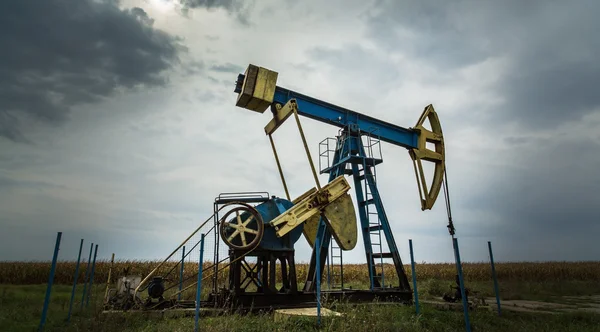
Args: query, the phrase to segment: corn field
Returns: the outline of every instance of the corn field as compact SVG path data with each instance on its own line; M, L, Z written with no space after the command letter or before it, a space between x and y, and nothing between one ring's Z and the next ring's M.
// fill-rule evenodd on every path
M496 263L496 272L499 280L514 281L562 281L566 280L575 281L600 281L600 262L521 262L517 263ZM0 284L42 284L47 283L51 265L50 262L0 262ZM423 263L416 265L417 279L422 280L430 279L449 280L454 280L456 273L456 266L451 263ZM154 261L115 261L112 273L112 280L125 274L146 276L158 263ZM486 281L491 279L491 266L487 263L463 263L463 271L465 279L471 281ZM344 264L344 282L368 282L368 275L366 265L362 264ZM76 262L62 262L58 261L54 280L55 284L72 284L73 280ZM94 283L105 283L107 279L110 265L110 261L96 261ZM298 283L305 281L308 264L296 264ZM185 264L184 278L193 277L197 271L197 264ZM387 265L384 271L385 278L395 277L393 265ZM205 262L205 280L212 275L211 262ZM86 264L80 264L78 281L82 282L85 275ZM226 281L229 271L225 268L219 272L219 280ZM405 269L410 281L411 275L411 266L406 264ZM178 262L170 263L173 268Z

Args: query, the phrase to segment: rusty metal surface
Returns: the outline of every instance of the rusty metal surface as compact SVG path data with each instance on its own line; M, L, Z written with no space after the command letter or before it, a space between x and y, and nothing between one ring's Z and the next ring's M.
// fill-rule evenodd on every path
M358 233L356 215L353 203L350 195L346 193L333 203L328 205L324 210L326 221L331 230L331 233L341 249L344 250L352 250L357 244Z
M420 196L422 210L432 209L441 188L444 174L445 164L445 152L443 135L441 125L438 116L431 104L425 108L413 130L419 132L417 148L409 150L409 154L412 158ZM434 163L434 174L431 183L431 188L428 188L423 169L422 160ZM428 120L431 126L431 131L424 127L425 120ZM433 144L435 151L427 148L427 143Z

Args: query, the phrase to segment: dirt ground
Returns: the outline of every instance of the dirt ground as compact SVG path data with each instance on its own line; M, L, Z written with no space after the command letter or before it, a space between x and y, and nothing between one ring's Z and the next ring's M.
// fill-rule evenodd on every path
M552 298L547 301L517 300L502 300L500 304L502 311L507 310L525 312L552 313L569 312L584 311L596 313L600 313L600 295L593 295L589 296L557 296ZM496 297L485 298L485 304L478 303L473 306L473 302L469 304L476 310L497 310ZM449 309L462 310L462 303L450 303L444 302L441 298L431 301L423 301L423 302L435 305L441 308Z
M591 296L569 296L555 297L550 301L544 302L540 301L518 300L509 300L501 301L501 310L527 311L553 313L560 312L589 311L589 312L600 313L600 295L593 295ZM493 310L497 309L496 301L495 298L486 298L486 302Z

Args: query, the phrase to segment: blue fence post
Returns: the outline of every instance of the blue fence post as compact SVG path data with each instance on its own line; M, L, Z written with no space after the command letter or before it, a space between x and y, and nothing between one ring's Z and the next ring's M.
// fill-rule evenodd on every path
M199 319L200 307L201 293L201 289L203 269L203 262L204 242L205 234L202 233L200 243L200 254L198 266L198 275L196 295L195 319L195 327L194 331L197 332L199 329Z
M183 246L182 249L182 256L181 261L180 276L179 289L178 300L181 301L181 293L183 282L184 267L185 251L185 246Z
M500 301L499 288L496 274L491 243L492 242L488 241L488 246L490 258L492 272L494 284L496 298L498 314L500 317L501 313L501 305Z
M320 261L320 241L318 237L315 239L316 259L316 290L317 312L317 322L320 327L321 321L321 297L320 290L321 286Z
M415 301L416 313L418 316L420 312L419 304L417 286L416 274L414 256L413 250L412 239L409 239L409 244L411 263L412 278L413 284Z
M465 290L463 276L462 267L460 257L458 242L456 238L453 238L453 244L456 262L456 265L459 278L459 283L461 294L465 319L466 331L469 332L471 331L471 328L469 316L469 309L467 299L465 294Z
M51 268L49 276L47 288L44 303L39 327L39 331L43 331L46 320L49 303L50 302L51 290L53 284L56 267L57 259L60 245L62 234L62 232L58 232L57 235L54 251Z
M69 310L68 313L67 322L70 322L71 315L72 311L72 307L74 300L77 282L78 280L80 262L83 245L84 239L81 239L80 245L76 267L74 275L74 279L71 297L70 300Z
M82 310L84 305L86 293L87 285L88 280L90 271L90 265L92 258L93 246L93 242L92 244L91 242L89 255L87 263L86 271L84 279L84 285L82 297L81 299L80 310Z
M96 259L97 256L98 246L96 243L94 254L91 273L90 277L90 281L88 289L88 293L86 299L86 308L88 307L89 303L90 295L92 292L92 288L94 276Z

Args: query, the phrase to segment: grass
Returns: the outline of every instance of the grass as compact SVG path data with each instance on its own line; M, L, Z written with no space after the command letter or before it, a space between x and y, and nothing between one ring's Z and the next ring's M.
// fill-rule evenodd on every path
M142 315L130 314L107 315L101 313L108 268L108 262L98 262L96 267L95 282L89 308L79 311L79 305L81 300L83 284L78 285L72 319L68 325L65 321L68 311L74 267L73 262L61 262L58 267L46 325L48 331L193 331L194 317L167 318L156 315ZM503 300L517 300L522 299L548 301L556 301L557 297L568 295L575 296L600 294L600 262L565 263L552 262L548 263L497 263L496 268L499 279L500 293ZM464 331L464 320L462 312L443 311L421 303L421 316L415 316L414 307L394 305L363 305L359 306L342 303L335 306L335 310L344 314L344 318L326 319L319 330L348 331ZM35 331L39 324L46 288L45 284L50 266L48 262L0 262L0 331ZM479 310L470 313L473 331L600 331L600 315L586 312L551 314L504 312L501 318L493 311ZM308 319L275 322L271 314L257 315L228 315L216 317L201 317L202 330L219 331L307 331L318 330L315 322ZM419 300L437 298L450 291L455 271L453 264L417 264ZM493 283L490 278L489 265L485 263L465 263L463 267L467 287L484 297L495 297ZM366 270L364 266L346 264L344 268L345 285L365 289ZM125 268L130 267L130 273L143 275L151 270L156 262L117 262L113 275L113 281ZM299 264L298 269L299 282L305 278L306 266ZM81 268L80 280L84 278L85 268ZM193 275L193 268L189 268L185 275ZM222 271L221 278L226 277L228 271ZM410 277L410 266L405 266ZM192 289L188 297L194 298ZM564 298L564 303L574 301ZM203 289L205 294L208 290L208 286Z
M51 304L46 325L46 331L192 331L194 324L194 317L167 318L156 315L125 314L109 315L101 313L105 285L100 284L93 286L93 296L88 309L80 312L79 305L81 298L82 285L78 286L78 291L70 325L65 322L69 305L71 286L65 285L55 285L52 290ZM421 304L421 316L415 316L414 307L397 305L354 305L343 303L335 306L336 311L344 313L344 318L324 319L320 330L337 331L459 331L464 330L464 321L462 312L445 311ZM588 313L563 313L555 315L546 314L503 312L503 317L498 317L494 311L481 310L471 312L470 317L474 331L599 331L600 315ZM39 323L46 287L41 285L0 285L0 331L35 331ZM201 330L220 331L308 331L319 330L314 321L307 319L275 322L271 314L241 315L234 314L215 317L201 317ZM532 289L533 283L521 283L515 281L502 284L503 298L516 296L530 298L541 298L563 294L600 294L600 288L591 283L569 282L561 287L551 283L540 283ZM420 300L437 296L446 291L453 280L438 280L430 279L419 283ZM468 284L473 290L489 294L489 283L474 282Z

